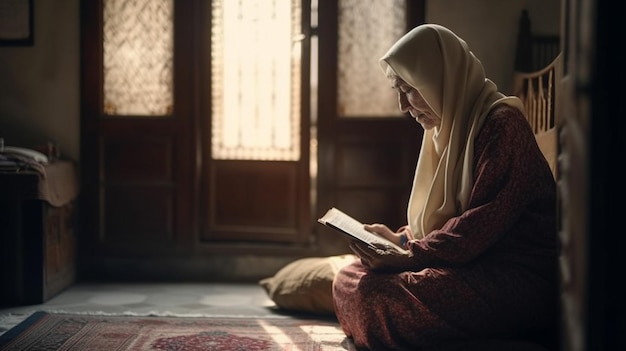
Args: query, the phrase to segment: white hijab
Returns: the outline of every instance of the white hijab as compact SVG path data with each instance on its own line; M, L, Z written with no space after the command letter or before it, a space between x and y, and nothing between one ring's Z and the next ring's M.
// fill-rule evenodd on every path
M433 230L441 228L448 219L459 215L467 209L473 182L473 168L474 140L478 134L489 111L498 104L505 103L524 111L521 101L515 97L506 97L498 91L497 86L490 80L486 78L482 64L469 49L465 41L446 28L435 24L424 24L413 29L398 40L379 61L385 73L389 67L398 76L418 91L431 108L441 119L441 125L424 133L407 212L408 222L415 238L422 238Z

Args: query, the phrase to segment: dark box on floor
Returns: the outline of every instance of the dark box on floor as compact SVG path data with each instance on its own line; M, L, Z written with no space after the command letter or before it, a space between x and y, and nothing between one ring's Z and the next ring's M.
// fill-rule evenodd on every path
M76 200L78 192L78 180L76 168L72 162L57 160L36 169L1 170L0 178L0 305L18 305L43 303L73 283L75 278L76 235L75 231L76 211Z

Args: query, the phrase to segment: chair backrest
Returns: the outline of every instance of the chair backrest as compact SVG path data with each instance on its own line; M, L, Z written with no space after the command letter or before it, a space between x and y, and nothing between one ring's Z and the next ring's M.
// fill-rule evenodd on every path
M538 145L549 164L554 178L557 179L558 136L557 129L559 118L559 109L556 107L559 100L559 84L561 80L562 72L562 54L559 54L552 62L545 67L535 72L515 72L513 82L513 94L519 97L524 104L526 117L535 135Z
M517 96L523 101L526 111L526 116L535 134L547 131L555 127L557 122L556 105L559 93L558 84L561 80L562 68L562 54L559 54L554 60L545 67L535 72L514 72L513 83L513 95Z

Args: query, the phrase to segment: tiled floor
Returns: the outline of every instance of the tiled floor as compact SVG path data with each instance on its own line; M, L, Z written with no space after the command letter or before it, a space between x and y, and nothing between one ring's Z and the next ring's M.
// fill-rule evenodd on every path
M38 310L83 313L129 314L186 315L264 316L276 313L275 306L260 286L255 284L232 284L176 283L167 284L155 283L127 284L95 283L80 283L72 286L43 304L39 305L19 306L0 309L0 335L33 312Z

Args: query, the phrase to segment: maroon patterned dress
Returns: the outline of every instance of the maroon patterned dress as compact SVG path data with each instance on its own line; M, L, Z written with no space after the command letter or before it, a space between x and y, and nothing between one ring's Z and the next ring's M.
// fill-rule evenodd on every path
M556 225L556 186L547 162L542 156L527 122L519 111L502 105L491 112L475 141L474 184L469 201L469 209L459 216L449 219L441 229L432 231L423 239L410 241L407 248L413 252L413 266L402 272L386 273L368 270L358 260L340 271L333 284L333 295L336 313L343 330L359 350L470 350L467 345L482 345L480 350L491 350L517 339L506 350L536 350L531 345L520 341L552 330L558 319L558 255Z

